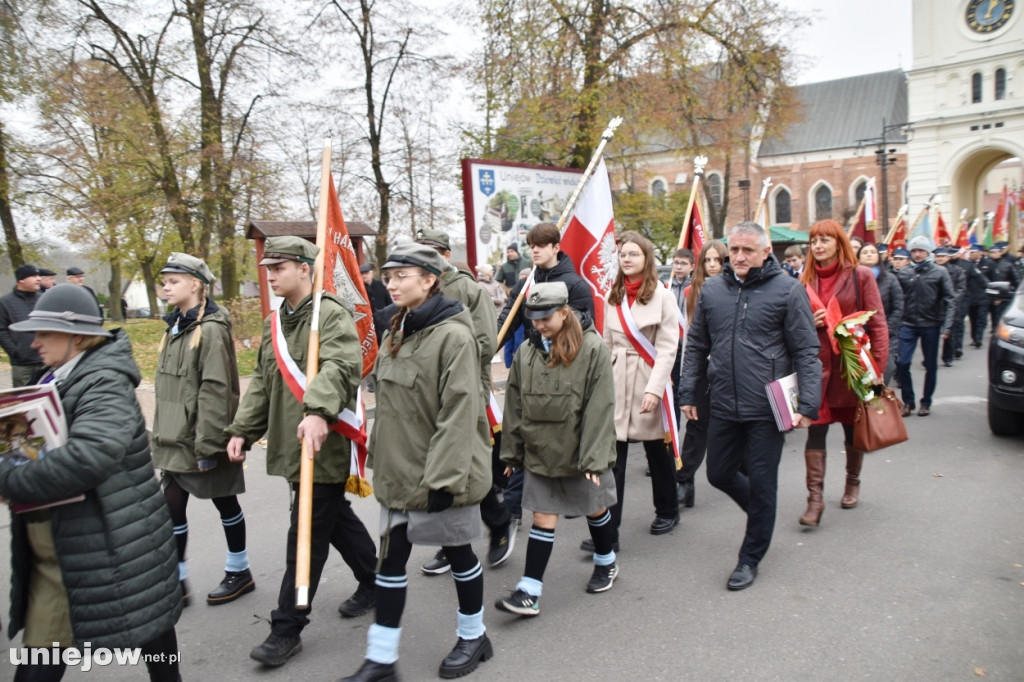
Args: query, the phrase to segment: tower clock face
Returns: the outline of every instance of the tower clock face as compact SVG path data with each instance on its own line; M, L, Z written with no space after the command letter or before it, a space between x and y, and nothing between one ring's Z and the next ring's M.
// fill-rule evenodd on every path
M1015 0L970 0L967 6L966 15L967 26L973 31L981 34L991 33L1003 27L1011 17L1015 9Z

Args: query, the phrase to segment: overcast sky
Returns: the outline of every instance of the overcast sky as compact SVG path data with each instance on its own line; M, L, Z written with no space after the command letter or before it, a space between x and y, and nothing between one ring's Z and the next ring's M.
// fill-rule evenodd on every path
M798 83L808 83L899 68L906 70L911 67L911 0L781 0L781 4L812 19L812 24L795 35L793 49L805 59L797 79Z

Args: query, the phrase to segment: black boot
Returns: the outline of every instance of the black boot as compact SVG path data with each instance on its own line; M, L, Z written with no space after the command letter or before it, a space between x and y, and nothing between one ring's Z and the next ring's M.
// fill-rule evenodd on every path
M227 571L224 578L218 587L207 595L207 603L211 605L219 605L233 601L245 594L254 591L255 585L250 570L246 569L239 572L233 572Z
M289 658L300 652L302 648L301 638L284 636L271 632L264 642L251 650L249 657L267 666L276 667L285 664Z
M490 641L485 632L481 637L471 640L460 638L450 654L442 662L438 671L441 678L450 679L461 677L470 673L478 667L479 663L489 660L493 655L493 649Z
M361 583L353 594L339 606L339 612L342 617L351 618L360 616L368 612L374 608L376 602L375 587L373 583L365 584Z
M362 665L358 671L352 675L341 679L339 682L397 682L398 678L395 663L384 664L365 659Z
M694 505L695 489L694 482L692 479L678 484L677 491L677 500L679 505L688 508L692 508Z

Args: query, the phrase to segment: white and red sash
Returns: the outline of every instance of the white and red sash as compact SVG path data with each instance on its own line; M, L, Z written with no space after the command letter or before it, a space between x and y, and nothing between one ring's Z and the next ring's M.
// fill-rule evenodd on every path
M367 435L365 423L365 410L361 397L361 388L357 389L355 411L345 408L337 417L337 422L329 425L330 429L350 440L351 448L351 457L350 474L365 480L365 468L367 456ZM280 308L271 316L271 335L276 363L284 381L299 403L303 402L306 385L306 376L290 354L280 321Z
M622 302L616 308L620 323L624 333L636 351L644 360L649 367L653 368L658 352L654 346L640 331L631 313L628 303L628 297L624 296ZM673 394L671 380L666 385L662 396L661 407L663 427L671 443L673 455L677 470L682 467L678 429L673 406Z
M501 409L492 390L489 393L489 398L486 410L488 421L492 435L501 430L503 419L503 414Z

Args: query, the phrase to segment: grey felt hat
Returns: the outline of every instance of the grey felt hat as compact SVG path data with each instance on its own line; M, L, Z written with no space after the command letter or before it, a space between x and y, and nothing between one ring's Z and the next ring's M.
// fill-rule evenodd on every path
M534 283L530 289L525 302L524 316L528 319L532 320L545 318L567 305L568 301L568 291L565 282Z
M40 296L33 311L29 313L28 319L10 325L9 329L21 332L49 331L75 335L102 336L110 337L111 333L102 327L103 319L98 305L92 295L82 287L73 284L63 283L55 286Z

